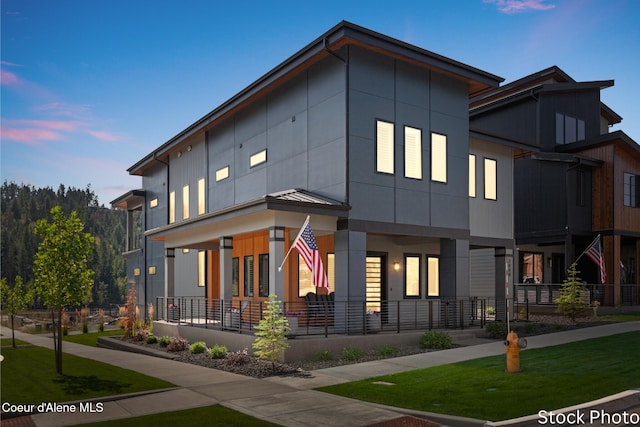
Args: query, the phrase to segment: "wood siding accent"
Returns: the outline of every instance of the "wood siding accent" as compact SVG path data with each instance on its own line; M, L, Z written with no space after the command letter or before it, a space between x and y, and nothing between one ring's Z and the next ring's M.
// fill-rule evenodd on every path
M258 264L259 254L269 254L269 234L268 230L261 230L255 232L234 236L232 256L239 258L239 288L240 300L245 298L266 300L269 298L259 297L258 286L259 275L258 272ZM254 264L253 285L254 295L249 297L244 295L244 280L245 276L244 265L244 256L254 256Z

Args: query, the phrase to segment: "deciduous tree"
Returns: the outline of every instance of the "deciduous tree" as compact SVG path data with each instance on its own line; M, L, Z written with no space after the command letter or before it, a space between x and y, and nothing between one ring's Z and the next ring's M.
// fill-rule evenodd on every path
M88 233L84 232L84 224L73 210L68 218L64 216L61 206L56 206L51 209L52 218L51 223L44 219L38 220L34 231L42 240L39 244L34 263L34 278L35 292L45 305L51 310L54 326L54 346L56 362L56 371L62 375L62 311L65 306L74 306L89 302L94 279L94 272L88 268L88 260L92 255L94 244L94 238Z
M14 328L14 319L20 310L26 309L33 298L30 290L24 288L23 281L21 276L16 276L16 281L13 286L9 286L5 277L0 280L0 293L2 300L2 307L5 312L9 314L11 319L12 339L12 346L16 348Z

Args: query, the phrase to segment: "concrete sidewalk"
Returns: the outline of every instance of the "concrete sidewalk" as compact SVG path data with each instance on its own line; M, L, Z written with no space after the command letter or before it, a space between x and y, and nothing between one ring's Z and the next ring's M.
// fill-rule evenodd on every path
M368 426L388 422L408 414L449 426L483 426L485 421L425 413L377 405L315 391L314 388L382 375L490 356L504 354L503 342L492 342L427 353L312 371L312 378L288 377L276 377L257 379L161 358L64 342L63 348L65 352L111 364L165 380L178 386L173 389L135 395L98 399L103 405L102 413L49 413L32 415L31 419L37 427L63 426L107 420L220 404L252 416L284 426ZM528 349L556 345L631 331L640 331L640 322L627 322L528 337ZM53 348L53 340L46 336L25 334L16 331L16 338L44 347ZM529 424L518 421L518 425L538 425L536 421L529 420ZM4 337L10 336L10 330L2 328ZM607 408L611 408L611 401L605 399ZM637 400L640 409L640 393L636 393ZM400 424L406 426L421 424Z

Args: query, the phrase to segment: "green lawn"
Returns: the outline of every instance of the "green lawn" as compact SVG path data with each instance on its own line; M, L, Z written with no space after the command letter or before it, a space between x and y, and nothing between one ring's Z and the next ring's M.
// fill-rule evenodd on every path
M0 338L0 347L11 347L13 346L13 342L12 338ZM29 343L18 339L16 339L15 342L16 346L23 345L29 345Z
M96 347L97 343L98 337L103 336L122 336L124 332L120 329L111 330L102 332L93 332L89 333L75 334L63 336L63 340L66 341L86 345ZM63 348L64 350L64 343Z
M261 427L276 426L278 425L251 417L242 413L232 410L220 405L212 405L214 406L171 412L151 415L139 417L88 424L85 426L98 427L155 427L165 425L169 425L197 427Z
M3 346L1 393L3 400L16 404L48 402L62 402L172 387L173 384L129 370L68 354L63 354L63 376L55 373L55 358L53 350L33 346L15 349Z
M542 409L551 410L589 401L629 389L640 388L640 371L637 364L640 351L640 331L552 347L522 351L520 358L521 373L511 374L505 372L505 356L489 357L466 362L417 370L321 388L319 390L365 401L432 412L496 421L534 414ZM377 381L395 384L391 385L373 384Z

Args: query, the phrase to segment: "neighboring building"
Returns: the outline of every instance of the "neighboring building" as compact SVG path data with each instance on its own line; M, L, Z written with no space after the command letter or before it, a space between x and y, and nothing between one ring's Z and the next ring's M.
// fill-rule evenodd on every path
M196 296L216 300L266 299L272 293L285 302L303 301L308 292L316 292L307 270L294 251L281 272L277 270L305 218L309 214L336 303L367 304L368 309L382 312L384 321L393 322L397 305L383 302L470 299L477 289L492 296L504 294L505 284L514 282L510 276L513 253L513 154L527 153L536 145L469 130L469 100L498 87L502 78L347 22L342 22L129 168L129 174L142 176L143 189L127 193L111 203L129 211L129 236L126 256L129 279L136 284L140 304L155 303L158 297ZM490 264L476 263L473 259L487 259Z
M540 151L519 156L515 159L515 237L518 250L516 277L518 282L546 283L562 283L568 267L599 234L602 238L607 276L603 302L608 305L623 303L637 303L637 285L640 281L637 265L640 254L640 203L637 178L640 173L640 146L621 131L608 133L610 127L623 119L600 101L600 91L613 85L613 81L577 82L557 67L551 67L474 98L470 105L470 127L489 133L540 146ZM582 278L592 284L600 284L599 270L589 258L581 257L578 267Z

